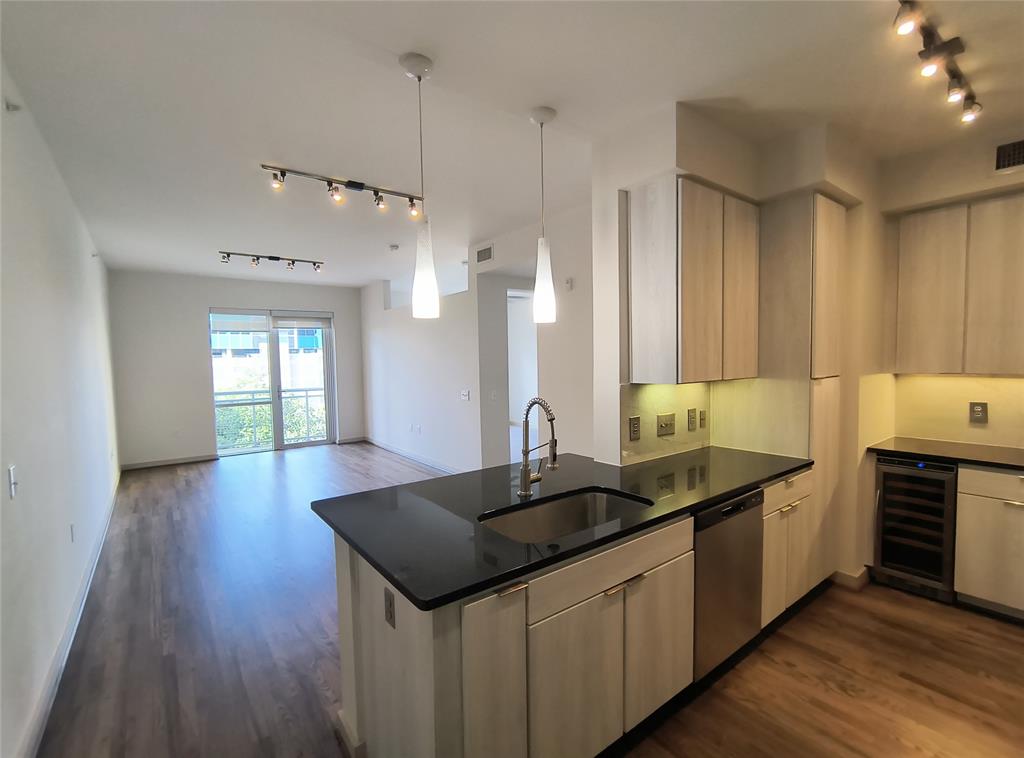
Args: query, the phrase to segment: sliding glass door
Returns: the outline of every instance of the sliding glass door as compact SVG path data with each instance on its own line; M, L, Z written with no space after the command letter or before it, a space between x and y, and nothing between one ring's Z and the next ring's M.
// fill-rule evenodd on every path
M334 435L332 332L331 314L266 311L212 311L210 315L210 343L213 372L215 424L218 454L227 455L330 442Z

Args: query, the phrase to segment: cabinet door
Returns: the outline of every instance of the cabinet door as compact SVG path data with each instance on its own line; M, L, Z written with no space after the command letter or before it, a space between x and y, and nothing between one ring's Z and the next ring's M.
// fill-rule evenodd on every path
M956 592L1019 610L1024 610L1024 505L1017 501L996 499L960 493L957 500L957 518L954 585Z
M492 595L464 606L462 613L462 684L464 735L464 755L468 758L527 758L527 722L526 587L517 591Z
M693 681L693 645L694 553L690 551L627 582L625 594L625 731L632 728Z
M792 504L791 509L785 515L788 537L786 606L791 606L818 583L822 557L822 548L818 541L821 536L821 508L817 506L818 497L815 492L805 498Z
M900 221L897 320L897 373L961 373L963 369L964 308L967 240L967 209L965 204L906 215Z
M678 378L678 301L677 180L674 174L668 174L629 191L629 299L630 381L637 383L675 383Z
M841 262L845 245L845 207L819 194L814 195L813 289L812 294L812 339L811 378L838 376L840 369L840 315L841 311L839 279Z
M1024 193L1018 195L975 203L970 206L970 235L967 258L967 275L965 369L966 373L989 374L1024 374L1024 308L1021 304L1024 293Z
M623 595L623 584L528 627L529 726L529 755L533 758L591 758L623 734Z
M729 196L724 196L723 248L723 318L722 379L731 379L756 377L758 372L759 224L759 214L757 206Z
M721 192L685 179L679 179L679 186L679 332L680 336L678 377L682 383L718 380L722 378L722 314L723 196Z
M763 518L762 602L761 609L761 623L762 629L786 609L787 602L787 569L789 548L788 527L789 506L784 506L785 510L777 510Z

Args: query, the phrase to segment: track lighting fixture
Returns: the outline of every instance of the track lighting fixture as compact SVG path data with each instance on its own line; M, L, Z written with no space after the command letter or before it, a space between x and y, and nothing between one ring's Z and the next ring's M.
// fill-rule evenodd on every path
M260 168L271 173L271 188L276 191L283 189L285 176L290 175L325 183L330 197L337 205L344 205L348 198L346 192L360 192L367 191L372 193L376 207L382 210L386 210L385 195L412 201L422 200L421 196L407 192L374 186L358 180L334 177L293 169L287 169L279 166L268 164L260 164Z
M339 185L328 181L328 194L335 204L340 205L345 203L346 199Z
M922 64L920 70L921 76L926 77L934 76L937 72L942 59L934 54L929 53L929 57L922 57Z
M947 102L952 103L961 102L965 95L965 89L962 80L957 76L951 76L947 90Z
M968 124L972 123L976 120L982 109L981 103L980 105L973 96L967 96L964 100L964 107L960 122Z
M295 270L295 266L298 262L311 264L314 271L319 272L324 262L304 259L292 258L285 259L280 256L219 251L220 259L221 263L230 263L232 256L248 257L250 260L250 267L257 268L262 260L277 262L285 261L287 270L291 271Z
M893 26L897 34L901 36L905 36L911 34L917 27L920 22L920 12L916 3L911 0L901 0L899 9L894 20Z
M410 218L411 217L415 219L420 215L420 211L416 204L414 199L410 198L408 206Z

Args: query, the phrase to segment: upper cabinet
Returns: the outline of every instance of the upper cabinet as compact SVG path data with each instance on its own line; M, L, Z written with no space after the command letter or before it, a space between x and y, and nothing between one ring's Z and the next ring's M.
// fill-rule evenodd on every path
M900 221L897 334L897 371L901 373L958 373L963 371L965 278L967 245L967 206L959 205L904 216Z
M629 191L629 297L630 381L636 383L683 383L755 376L757 363L758 218L756 207L692 180L667 174Z
M1016 195L909 214L900 219L897 336L897 371L901 373L951 373L1024 375L1024 310L1019 305L1024 286L1024 195Z
M967 260L966 299L966 331L964 369L966 373L985 374L1024 374L1024 309L1021 302L1024 297L1024 194L971 204Z
M845 226L846 210L842 205L820 194L814 194L814 207L812 317L811 378L824 378L840 375L841 314L839 281L841 261L845 247Z

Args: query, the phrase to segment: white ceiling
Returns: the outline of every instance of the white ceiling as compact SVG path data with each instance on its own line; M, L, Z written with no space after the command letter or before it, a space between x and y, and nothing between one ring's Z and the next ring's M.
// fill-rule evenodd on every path
M427 191L440 267L458 279L468 243L533 222L538 214L537 133L525 116L532 106L546 103L559 109L559 119L545 131L549 209L566 208L589 199L590 141L672 101L698 102L741 133L759 141L813 120L831 120L887 156L945 143L964 133L938 81L922 80L914 68L917 38L898 38L889 30L896 2L619 2L205 3L5 2L1 4L3 57L43 132L105 259L112 265L358 285L377 279L410 276L415 232L401 208L380 215L365 196L353 196L343 208L332 208L323 185L290 180L284 193L271 193L258 164L265 161L412 191L418 190L415 88L395 62L399 53L415 49L436 59L436 73L424 86ZM985 107L977 132L1024 122L1024 2L928 3L944 36L963 35L968 50L959 60ZM323 274L216 262L220 248L326 260Z

